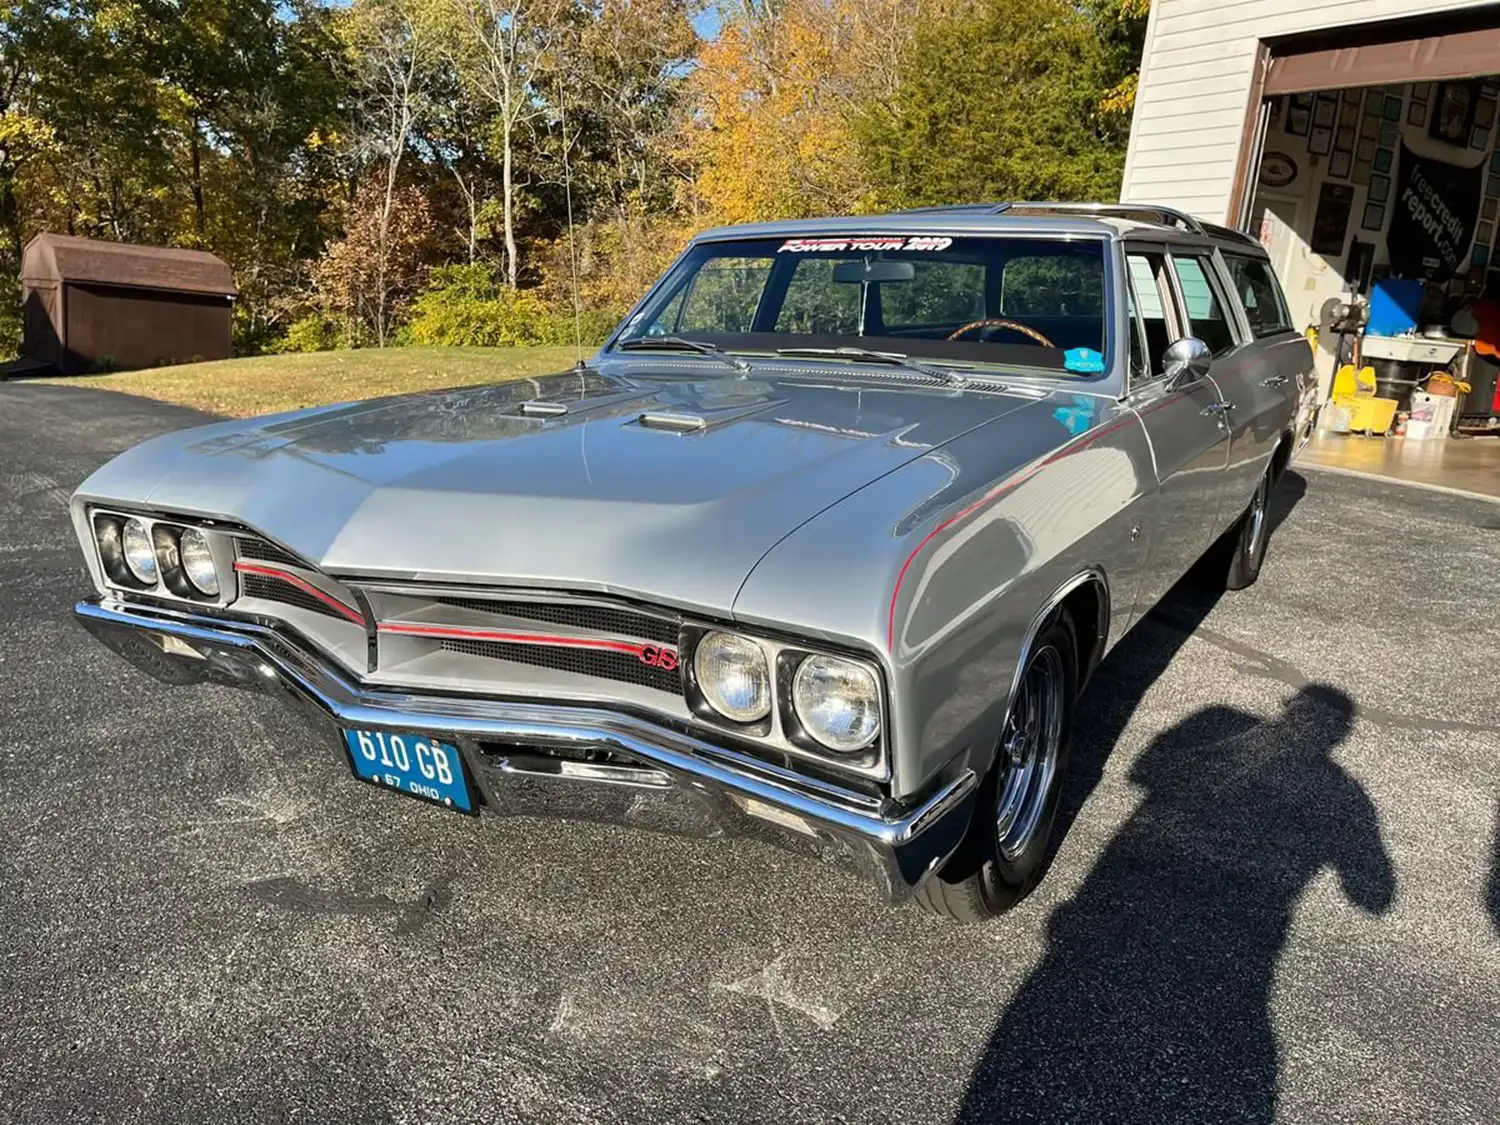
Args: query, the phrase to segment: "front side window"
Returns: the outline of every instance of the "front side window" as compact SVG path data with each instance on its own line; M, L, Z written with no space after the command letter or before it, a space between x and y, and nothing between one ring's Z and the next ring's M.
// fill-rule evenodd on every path
M1170 288L1167 282L1165 255L1156 252L1130 251L1126 258L1132 309L1143 344L1144 353L1139 364L1141 371L1131 371L1134 378L1152 378L1164 372L1166 350L1179 334L1169 306Z
M1237 342L1234 331L1212 276L1212 265L1206 257L1179 257L1174 255L1173 260L1191 333L1203 341L1215 357L1235 348Z
M934 234L743 239L696 245L626 326L618 342L672 335L700 339L732 352L774 354L778 349L855 347L901 353L916 359L1027 367L1070 376L1096 375L1106 369L1110 346L1105 295L1106 241Z
M1226 254L1226 262L1236 295L1240 301L1253 334L1258 338L1289 331L1292 327L1284 297L1267 261Z

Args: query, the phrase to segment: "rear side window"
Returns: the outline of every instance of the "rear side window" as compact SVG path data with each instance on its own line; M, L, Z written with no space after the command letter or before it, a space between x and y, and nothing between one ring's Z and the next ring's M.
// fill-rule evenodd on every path
M1234 348L1237 341L1212 276L1212 267L1205 257L1179 257L1174 255L1173 260L1192 334L1201 339L1216 357Z
M1245 311L1247 320L1254 335L1259 338L1291 330L1290 318L1282 292L1268 263L1262 260L1226 255L1226 261L1236 294Z

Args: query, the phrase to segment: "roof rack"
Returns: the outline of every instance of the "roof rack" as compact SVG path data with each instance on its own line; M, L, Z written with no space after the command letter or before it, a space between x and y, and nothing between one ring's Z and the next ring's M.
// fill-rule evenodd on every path
M980 214L999 214L1014 206L1006 201L996 203L981 203L936 205L900 210L897 214L907 215L957 213Z
M1203 224L1191 216L1177 209L1155 204L1050 202L1026 201L1003 205L1005 210L1044 212L1126 218L1145 216L1156 216L1156 221L1164 225L1176 225L1193 234L1206 235Z

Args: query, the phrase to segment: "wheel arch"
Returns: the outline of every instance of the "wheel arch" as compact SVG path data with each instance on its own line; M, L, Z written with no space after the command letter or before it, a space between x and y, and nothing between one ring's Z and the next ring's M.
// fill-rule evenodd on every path
M1043 603L1033 617L1023 638L1006 698L1007 707L1014 697L1037 637L1058 614L1067 613L1073 627L1078 650L1078 684L1080 691L1100 661L1107 641L1110 616L1110 590L1106 574L1101 566L1089 566L1061 583Z

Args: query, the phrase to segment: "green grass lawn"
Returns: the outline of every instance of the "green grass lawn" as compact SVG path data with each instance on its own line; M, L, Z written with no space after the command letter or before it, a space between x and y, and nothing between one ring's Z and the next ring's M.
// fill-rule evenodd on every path
M574 364L577 355L573 347L485 348L408 347L258 357L180 365L117 374L44 379L36 381L118 391L239 417L393 394L509 380L564 370Z

